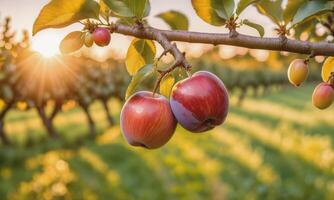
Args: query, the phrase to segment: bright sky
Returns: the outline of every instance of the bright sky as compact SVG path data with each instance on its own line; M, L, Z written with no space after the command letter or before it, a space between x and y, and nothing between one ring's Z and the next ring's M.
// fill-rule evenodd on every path
M195 31L210 32L225 33L228 31L224 28L211 26L202 21L196 14L191 5L191 0L151 0L151 11L148 21L154 27L165 29L169 28L160 19L153 17L161 12L167 11L172 9L180 11L188 16L190 23L190 30ZM19 30L22 29L27 29L31 32L32 26L34 21L42 7L50 1L48 0L0 0L0 15L2 19L5 16L11 16L14 28ZM58 46L64 36L71 31L76 30L81 30L82 26L79 24L75 24L63 29L50 29L42 31L32 38L32 47L44 55L49 56L59 53ZM111 54L124 56L131 39L126 37L114 34L112 37L112 42L111 46L107 48L93 47L94 54L102 59ZM273 24L265 17L257 13L256 9L252 7L248 7L241 17L246 16L249 20L263 25L266 30L266 36L271 36L273 33ZM186 45L181 45L182 48L187 48L188 51L201 51L204 45L195 44L191 44L191 47ZM257 32L250 28L244 27L238 30L244 34L257 35Z

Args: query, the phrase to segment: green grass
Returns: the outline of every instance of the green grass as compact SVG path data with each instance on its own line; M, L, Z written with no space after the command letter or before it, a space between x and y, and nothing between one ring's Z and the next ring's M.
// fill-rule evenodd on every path
M298 89L290 88L259 98L246 98L242 107L236 107L236 97L232 97L230 113L228 119L224 125L204 134L192 134L179 127L170 142L161 149L153 151L131 147L125 143L118 126L108 127L105 117L100 105L95 105L92 109L94 118L98 123L100 135L93 141L82 136L87 133L85 118L80 110L74 109L62 114L56 118L56 126L63 136L62 141L53 141L47 138L36 113L32 111L26 113L17 111L11 112L6 121L6 128L16 147L0 147L0 199L170 199L332 199L334 195L334 123L333 108L323 111L316 110L311 104L312 84ZM121 105L115 101L110 101L115 119L119 114ZM26 138L31 138L33 145L25 146Z

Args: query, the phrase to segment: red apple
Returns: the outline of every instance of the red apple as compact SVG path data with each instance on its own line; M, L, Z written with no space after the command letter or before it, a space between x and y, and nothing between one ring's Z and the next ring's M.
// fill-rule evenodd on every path
M96 28L93 33L93 39L94 41L97 45L102 47L105 46L109 45L111 39L110 32L108 29L104 28Z
M215 75L209 72L200 71L188 78L177 83L173 88L170 100L171 107L175 117L182 127L192 132L203 132L211 129L218 125L222 124L225 120L228 113L229 100L228 93L222 81Z
M172 136L175 130L177 122L171 110L168 100L163 96L156 93L153 97L153 93L145 91L135 93L133 96L132 95L123 107L121 113L120 121L122 132L124 136L128 143L134 146L141 146L150 149L158 148L162 146L168 142Z
M313 105L320 109L325 109L329 107L333 102L334 98L334 90L330 84L324 83L320 83L315 89L312 96L312 101Z

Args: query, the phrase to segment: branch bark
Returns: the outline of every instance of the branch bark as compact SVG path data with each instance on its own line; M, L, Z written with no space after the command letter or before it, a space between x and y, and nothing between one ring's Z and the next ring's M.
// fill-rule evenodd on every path
M165 49L171 45L167 45L160 39L164 36L166 41L177 41L193 43L200 43L218 45L222 44L243 47L253 49L259 49L292 52L290 53L309 54L314 53L314 55L334 56L334 44L329 43L325 42L312 42L288 39L284 40L280 38L264 38L246 35L238 33L235 37L230 37L230 34L206 33L186 31L174 30L173 31L167 30L162 30L154 28L148 27L129 26L120 24L114 24L112 28L113 32L125 35L132 36L143 39L157 40ZM179 53L172 50L171 52L176 59Z

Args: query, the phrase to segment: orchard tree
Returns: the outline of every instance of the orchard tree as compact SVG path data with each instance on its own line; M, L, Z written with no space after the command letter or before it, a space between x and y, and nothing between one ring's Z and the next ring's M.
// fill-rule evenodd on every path
M16 73L17 68L15 64L14 57L29 46L29 35L27 31L23 31L22 34L23 35L22 40L18 42L14 39L16 32L11 30L11 18L7 17L2 25L0 35L0 101L4 104L0 109L0 137L3 144L8 145L11 143L5 132L5 118L8 113L11 109L16 108L19 101L19 93L17 89L18 74Z
M94 43L99 46L105 46L112 42L110 35L116 33L134 37L128 49L125 62L127 71L132 77L125 96L127 100L122 110L121 117L121 126L124 136L130 144L150 148L157 148L165 144L171 137L175 129L176 121L191 132L203 132L223 123L228 111L228 95L223 82L214 74L207 72L198 72L192 75L192 68L185 56L185 52L180 51L174 41L218 45L222 44L249 48L289 52L309 55L306 59L293 61L288 72L289 80L295 85L301 85L308 75L308 62L315 56L334 56L334 46L331 42L331 38L326 37L327 41L318 41L325 39L316 35L308 34L308 41L300 40L303 32L316 29L319 24L328 28L328 35L332 34L332 28L333 0L288 0L286 5L282 5L283 0L240 0L237 4L232 0L191 0L192 5L199 18L211 25L226 28L230 31L226 34L214 33L194 32L188 31L188 19L184 14L173 10L156 15L169 25L172 30L162 30L151 27L146 19L150 13L150 0L75 0L71 1L63 0L51 0L41 11L33 26L33 35L46 28L62 28L77 22L83 24L83 29L68 34L61 43L60 48L62 53L70 53L78 50L83 46L91 47ZM323 67L322 77L324 82L317 87L313 95L313 102L320 110L329 106L333 101L334 57L328 57ZM240 16L248 6L255 6L259 13L269 18L276 26L277 37L269 38L264 37L264 27ZM153 76L157 76L156 83L151 92L144 91L133 94L140 83ZM260 37L245 35L237 31L242 26L248 26L258 31ZM167 68L163 68L160 59L169 53L175 58L174 63ZM176 69L180 69L186 77L175 84L173 73ZM156 56L156 42L161 45L164 50L163 54ZM161 94L157 94L159 87ZM170 98L170 103L166 98Z

